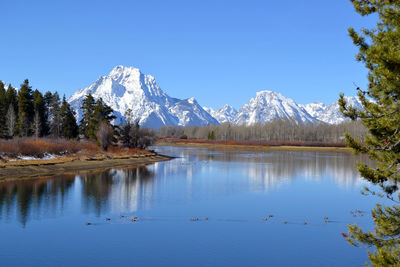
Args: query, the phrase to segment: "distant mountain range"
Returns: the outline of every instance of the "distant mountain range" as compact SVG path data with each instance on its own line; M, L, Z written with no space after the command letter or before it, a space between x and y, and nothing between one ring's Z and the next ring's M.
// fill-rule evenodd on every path
M141 125L156 128L164 126L202 126L210 124L231 123L241 125L251 125L257 123L265 123L278 118L287 118L296 120L302 123L323 122L330 124L336 124L344 121L337 102L328 105L318 102L304 105L298 104L293 100L273 91L263 91L257 92L255 97L237 111L231 105L225 105L217 110L200 106L195 98L181 99L170 97L158 86L153 76L142 74L139 69L131 67L117 66L106 76L102 76L89 87L76 91L68 100L71 105L77 112L77 119L80 120L82 113L80 107L85 96L90 93L95 99L102 98L105 103L112 107L117 118L114 123L118 124L125 122L124 114L129 109L133 110L134 117ZM358 98L354 97L345 97L349 104L362 108Z

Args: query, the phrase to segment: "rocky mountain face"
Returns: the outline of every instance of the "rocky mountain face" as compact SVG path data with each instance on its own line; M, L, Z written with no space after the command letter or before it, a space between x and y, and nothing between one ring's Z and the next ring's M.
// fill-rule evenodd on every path
M271 91L261 91L256 93L256 97L250 99L249 103L244 105L239 111L234 120L234 123L241 125L243 124L250 125L258 123L265 123L278 118L294 119L303 123L313 123L316 119L309 114L306 110L297 104L291 99L285 97L279 93Z
M200 106L194 98L182 100L168 96L157 84L153 76L142 74L139 69L131 67L117 66L106 76L101 77L88 87L77 91L70 97L68 101L77 112L77 117L79 121L82 115L80 107L85 96L90 93L95 99L102 98L105 103L113 108L117 117L114 123L118 124L125 121L124 115L127 110L131 109L134 115L134 119L139 121L142 126L157 128L167 125L183 126L194 125L218 124L217 120L214 118Z
M319 102L309 103L311 104L302 105L306 111L315 118L320 121L330 124L339 124L349 119L344 118L341 113L339 108L338 101L336 101L328 106L324 104ZM360 109L362 109L362 106L360 102L357 97L353 96L351 97L345 97L346 102L350 105Z
M156 129L163 126L202 126L210 124L231 123L239 125L250 125L258 123L265 123L278 118L293 119L301 123L323 122L330 124L337 124L345 121L340 112L338 102L328 105L318 102L302 105L297 103L293 100L273 91L261 91L253 98L238 111L228 104L218 109L214 109L200 106L194 98L184 99L173 98L166 94L157 84L153 76L141 73L139 69L132 67L117 66L106 76L99 77L91 86L76 91L68 100L71 105L77 112L77 119L81 120L82 114L80 107L85 96L90 93L97 99L102 98L104 102L112 108L117 118L114 123L118 124L126 122L124 115L128 108L132 110L135 119L143 126L151 127ZM361 108L361 104L356 97L345 97L349 104Z
M220 123L233 123L235 118L238 113L238 111L231 106L227 104L222 107L216 110L215 110L211 108L203 107L204 111L205 110L212 116Z

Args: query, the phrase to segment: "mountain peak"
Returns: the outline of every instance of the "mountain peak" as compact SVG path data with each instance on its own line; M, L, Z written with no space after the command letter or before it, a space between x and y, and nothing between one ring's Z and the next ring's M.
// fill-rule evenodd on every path
M265 90L256 93L256 97L250 99L249 103L244 105L239 111L239 112L235 118L234 122L239 125L243 124L250 125L257 123L265 123L278 118L282 118L293 119L299 122L308 123L315 121L315 119L306 111L300 106L295 103L292 99L285 97L281 94L273 91L269 91Z
M338 100L333 103L329 105L326 105L320 102L315 102L301 106L312 116L320 121L330 124L338 124L348 120L348 118L344 118L340 110ZM344 97L348 104L357 108L362 109L362 105L357 96L346 96Z
M114 114L117 118L115 123L122 123L125 119L123 116L128 109L132 110L135 119L139 120L140 125L154 128L158 128L165 125L178 125L182 126L191 125L199 125L218 124L218 122L200 107L195 99L191 98L184 101L179 99L168 96L157 84L153 76L144 74L139 69L132 67L127 67L119 65L113 68L107 76L103 76L98 79L89 87L79 90L73 94L69 100L71 105L77 112L78 121L82 115L80 107L85 96L89 93L96 99L102 98L104 102L114 110Z
M111 72L106 76L114 80L121 80L126 79L130 77L134 77L137 79L142 75L141 71L137 68L133 67L128 67L120 65L119 65L115 67L111 70Z
M285 98L283 95L277 92L269 90L265 90L257 92L256 93L256 97L270 97Z

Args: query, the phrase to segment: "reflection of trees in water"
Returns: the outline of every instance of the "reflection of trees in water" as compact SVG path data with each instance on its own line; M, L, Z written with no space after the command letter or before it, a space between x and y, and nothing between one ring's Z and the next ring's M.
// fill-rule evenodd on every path
M124 170L111 170L79 176L74 175L43 179L5 182L0 183L0 220L16 217L25 226L28 221L35 218L48 217L54 217L63 212L65 203L74 195L71 191L74 189L82 191L82 203L87 211L93 211L99 215L111 205L113 210L124 211L133 211L137 209L139 204L151 191L151 178L155 175L145 167L140 168ZM75 186L81 184L81 188Z
M184 185L185 197L190 197L194 194L213 194L224 195L236 190L247 191L261 190L266 191L298 177L314 180L333 178L338 185L348 187L356 185L360 182L358 173L355 167L357 159L364 162L363 158L344 153L313 151L302 152L296 151L276 151L264 153L253 153L200 150L185 150L181 157L167 162L156 163L148 167L134 168L126 170L111 170L78 176L66 176L57 178L6 182L0 183L0 220L15 217L24 225L31 219L35 218L56 216L64 211L64 203L71 202L70 198L80 196L70 191L81 193L81 202L85 212L93 212L99 216L108 211L115 213L122 212L133 212L139 209L145 209L149 208L156 192L162 192L169 190L166 186L171 185ZM215 180L207 180L207 174L216 175L225 174ZM231 175L241 175L244 179L239 180L231 179ZM199 182L193 178L200 178ZM156 173L157 179L153 179ZM197 177L198 173L203 176Z
M144 167L139 168L123 170L110 170L97 174L81 176L82 189L83 205L86 212L94 211L98 216L110 209L114 212L131 212L137 210L139 203L147 203L139 201L145 199L147 194L151 194L151 180L154 175L155 174Z
M332 177L336 184L342 187L348 188L356 185L360 182L358 173L355 167L357 160L362 160L362 158L343 153L334 154L332 153L328 154L321 152L306 152L304 153L277 153L272 156L266 158L268 165L263 165L256 162L250 162L247 169L247 174L252 181L253 185L263 188L267 190L283 183L287 183L294 179L301 177L307 180L314 180L316 181Z
M248 176L252 185L263 188L265 191L282 183L288 183L292 179L299 177L304 177L311 180L320 180L326 177L332 177L337 185L348 188L355 185L360 182L359 178L359 174L355 167L358 160L364 162L368 160L366 157L353 155L348 153L336 152L310 151L276 151L265 153L223 153L210 156L212 160L232 162L241 162L247 164L243 170L244 174ZM225 172L229 172L229 165L221 165ZM207 155L204 160L211 159Z
M161 165L165 168L164 173L177 174L185 174L189 181L194 173L201 171L201 168L214 168L225 173L228 176L233 175L238 171L248 177L248 185L250 189L266 191L283 183L288 183L293 179L300 177L310 180L319 180L329 178L334 180L336 184L342 187L347 188L355 186L362 182L356 168L357 161L365 162L369 160L362 156L355 156L350 153L327 151L294 151L278 150L265 152L243 151L214 151L199 149L186 149L187 157L182 157ZM222 162L222 164L209 164L207 163L212 162ZM230 162L235 164L223 164L225 162ZM157 170L158 174L163 171Z
M74 182L74 176L68 175L70 176L63 176L51 179L43 179L19 181L12 181L0 183L0 220L4 217L8 218L15 215L21 223L21 224L25 226L28 220L32 218L32 217L37 218L46 213L46 215L55 216L62 208L64 204L64 200Z

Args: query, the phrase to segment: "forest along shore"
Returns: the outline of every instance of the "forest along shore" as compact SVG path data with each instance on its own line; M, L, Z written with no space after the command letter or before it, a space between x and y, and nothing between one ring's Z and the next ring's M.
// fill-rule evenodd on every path
M141 166L151 164L157 162L173 159L170 157L158 154L147 150L146 153L131 155L117 155L113 156L105 155L100 155L89 157L80 157L74 156L62 157L54 159L27 160L17 161L0 162L0 182L12 179L21 178L39 178L64 174L76 173L88 171L115 168L124 168Z
M201 139L191 139L169 138L160 138L156 143L156 145L161 146L192 146L205 147L217 149L240 149L263 150L324 150L335 151L352 152L352 150L346 147L344 143L312 142L277 142L269 141L265 142L261 141L247 141L249 142L241 141L220 141Z

